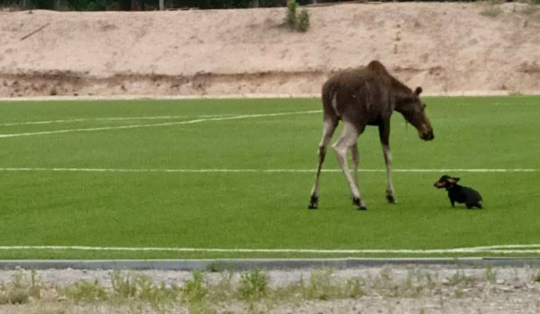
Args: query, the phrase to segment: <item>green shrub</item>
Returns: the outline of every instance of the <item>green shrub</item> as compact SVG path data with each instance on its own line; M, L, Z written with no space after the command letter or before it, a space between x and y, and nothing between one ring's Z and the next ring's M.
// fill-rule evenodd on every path
M297 5L296 0L288 0L287 4L287 8L286 23L290 29L296 29L297 21L297 11L296 13Z
M303 9L300 13L298 17L297 29L302 32L306 32L308 29L310 25L310 20L309 11L308 13L307 9Z
M287 26L289 29L303 32L307 31L310 25L310 16L308 10L304 8L298 15L297 10L298 5L296 0L288 0L287 5L287 12L285 21Z

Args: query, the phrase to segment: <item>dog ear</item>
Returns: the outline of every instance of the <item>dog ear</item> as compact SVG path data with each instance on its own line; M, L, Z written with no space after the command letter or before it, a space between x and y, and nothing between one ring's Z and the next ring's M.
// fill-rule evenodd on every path
M414 92L416 95L420 95L421 94L423 90L422 91L422 87L417 87Z
M457 177L455 177L451 178L451 179L453 183L456 183L461 179Z

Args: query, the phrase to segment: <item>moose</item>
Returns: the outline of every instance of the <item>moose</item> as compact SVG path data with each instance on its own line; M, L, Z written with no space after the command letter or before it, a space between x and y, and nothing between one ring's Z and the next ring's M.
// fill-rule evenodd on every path
M322 165L325 158L327 147L340 120L344 123L343 132L341 136L332 146L350 189L353 204L360 210L367 210L366 204L362 198L359 188L358 175L359 154L357 141L360 134L364 132L366 126L378 126L380 140L386 165L387 181L386 199L391 203L396 203L391 171L391 155L389 143L391 116L394 110L402 114L407 122L413 125L417 130L420 138L425 141L433 140L434 136L431 124L425 113L426 105L419 97L422 92L422 88L418 87L413 91L390 74L381 62L374 60L364 67L340 71L329 78L323 86L322 91L323 113L323 135L318 150L318 165L314 184L310 195L309 209L317 209L319 198L319 182ZM346 158L346 154L349 149L351 152L354 169L351 175Z

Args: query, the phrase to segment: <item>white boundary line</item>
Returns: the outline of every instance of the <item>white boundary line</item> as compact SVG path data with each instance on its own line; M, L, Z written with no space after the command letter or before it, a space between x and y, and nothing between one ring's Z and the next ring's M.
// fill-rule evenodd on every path
M1 172L90 172L103 173L107 172L116 173L314 173L316 169L133 169L111 168L43 168L39 167L35 168L29 167L5 167L0 169ZM393 169L392 172L411 173L431 173L454 172L485 173L512 173L535 172L539 172L540 169ZM360 172L385 172L385 169L359 169ZM333 173L341 173L342 169L322 169L322 172Z
M90 96L86 95L74 96L38 96L16 97L0 97L0 102L46 101L93 101L100 100L104 101L125 100L175 100L220 99L284 99L293 98L297 99L308 98L315 98L320 99L320 93L268 94L246 93L248 94L206 95L96 95ZM472 97L510 96L510 92L506 90L482 90L478 91L462 91L440 92L427 92L422 96L433 97ZM536 96L540 95L539 91L532 90L530 91L521 91L522 95L513 95L512 97Z
M72 123L78 122L99 121L109 121L142 120L168 120L186 118L193 118L193 116L179 115L173 116L150 116L116 117L90 118L65 119L57 120L33 121L14 122L4 123L0 124L0 127L18 126L27 125L40 125L49 124ZM211 118L231 116L236 116L239 114L226 114L222 115L207 115L197 116L194 118Z
M90 128L70 129L46 131L22 133L6 134L0 134L0 138L9 138L27 136L46 135L79 132L86 132L110 130L145 128L170 126L201 123L211 121L217 121L236 120L252 118L282 116L291 115L306 114L321 113L321 110L314 110L310 111L287 112L266 114L252 114L238 115L227 117L201 118L184 121L170 122L151 124L140 124L119 126Z
M540 253L540 244L532 244L530 245L504 245L463 248L445 249L245 249L239 248L235 249L213 248L197 248L163 247L107 247L85 246L0 246L0 250L4 251L23 250L47 250L62 251L66 250L85 251L100 251L153 252L198 252L231 253L296 253L319 254L417 254L434 254L457 253L493 253L497 254L534 253Z

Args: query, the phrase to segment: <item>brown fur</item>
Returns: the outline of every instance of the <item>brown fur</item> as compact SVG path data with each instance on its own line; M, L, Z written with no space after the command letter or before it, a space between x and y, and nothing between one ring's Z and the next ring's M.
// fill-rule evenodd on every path
M393 112L398 111L418 130L420 138L424 140L430 140L434 138L432 127L425 113L425 104L419 97L423 89L419 87L413 91L391 75L379 61L372 61L367 66L339 72L332 76L323 86L322 93L324 126L323 137L319 146L319 161L316 179L312 190L309 208L318 208L318 192L320 171L324 160L327 145L339 121L344 121L349 127L339 140L333 145L350 187L354 203L361 209L366 208L360 196L356 171L358 164L358 151L356 141L356 137L362 133L367 125L378 126L381 143L383 146L388 178L387 198L390 202L395 203L393 187L391 180L391 155L389 149L390 119ZM355 165L354 177L349 176L347 164L343 162L344 158L344 150L350 150L353 154L353 161Z
M389 74L385 67L378 61L371 61L368 66L342 71L337 73L330 78L323 86L322 94L324 115L332 119L341 119L353 123L360 131L367 125L379 125L390 119L391 115L394 110L399 111L415 101L419 101L418 95L416 94L408 87ZM332 106L332 101L334 96L336 96L337 104L337 114Z

